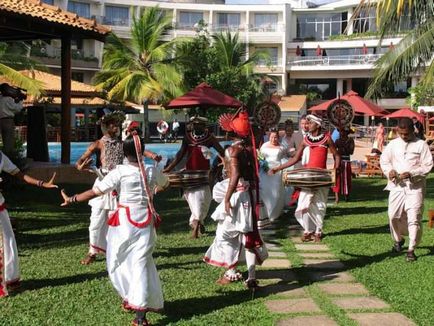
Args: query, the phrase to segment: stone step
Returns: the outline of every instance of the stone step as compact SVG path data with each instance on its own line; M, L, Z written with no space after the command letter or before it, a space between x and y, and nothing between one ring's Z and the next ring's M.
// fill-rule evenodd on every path
M324 292L331 295L366 295L370 293L367 290L362 284L358 283L325 283L323 284L319 284L318 287Z
M379 326L377 325L386 326L413 326L417 325L405 316L399 313L351 313L353 314L348 314L348 316L358 322L360 326Z
M390 305L379 299L374 297L353 297L349 298L345 298L333 299L332 302L341 308L346 310L357 309L381 309L390 308Z
M276 326L334 326L338 325L335 321L326 316L302 316L304 317L299 317L283 319L277 322Z
M305 313L320 312L321 310L311 298L300 298L298 299L292 299L270 300L264 302L266 306L270 312L281 313Z

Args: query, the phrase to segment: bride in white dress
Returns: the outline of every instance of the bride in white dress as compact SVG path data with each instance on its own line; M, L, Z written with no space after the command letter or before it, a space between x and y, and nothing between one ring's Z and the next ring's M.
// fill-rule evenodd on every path
M262 228L266 226L270 222L276 220L282 212L284 205L284 190L281 172L272 175L268 175L267 172L261 169L260 174L260 198L263 204L261 211L261 215L258 226ZM269 169L277 166L281 164L282 160L285 156L285 149L280 145L278 133L277 131L272 131L269 136L269 141L263 144L260 149L261 156L266 160Z

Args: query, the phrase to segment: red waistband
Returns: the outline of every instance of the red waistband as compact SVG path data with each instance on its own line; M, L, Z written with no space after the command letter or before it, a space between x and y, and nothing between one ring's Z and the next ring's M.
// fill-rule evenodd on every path
M6 206L5 201L4 203L0 205L0 212L6 209Z

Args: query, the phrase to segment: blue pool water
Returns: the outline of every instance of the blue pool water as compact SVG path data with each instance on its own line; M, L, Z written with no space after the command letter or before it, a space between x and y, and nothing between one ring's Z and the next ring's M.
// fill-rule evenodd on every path
M155 152L163 157L163 163L168 159L173 158L176 154L179 149L181 144L177 143L162 144L156 143L158 144L146 144L146 149ZM73 165L86 150L90 143L88 142L71 142L71 162ZM49 143L48 146L49 150L50 162L60 163L61 159L61 143ZM221 142L222 146L229 142ZM214 149L213 151L214 156L216 155Z

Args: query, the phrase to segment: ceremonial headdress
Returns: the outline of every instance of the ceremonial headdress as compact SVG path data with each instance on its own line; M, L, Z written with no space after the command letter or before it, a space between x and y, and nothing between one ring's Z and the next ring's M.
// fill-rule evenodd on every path
M306 116L306 119L309 121L311 121L315 123L320 126L321 126L321 125L323 121L321 118L315 115L311 114L310 114Z
M247 111L243 110L235 114L226 113L221 115L219 118L219 123L222 129L229 132L234 132L238 135L244 138L250 135L250 126L249 117Z
M196 116L191 117L190 119L190 123L200 123L205 124L209 121L208 120L207 118L196 115Z

